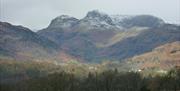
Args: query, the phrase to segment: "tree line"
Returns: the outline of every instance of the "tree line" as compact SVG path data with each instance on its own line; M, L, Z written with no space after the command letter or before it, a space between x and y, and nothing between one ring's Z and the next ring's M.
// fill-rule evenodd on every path
M1 84L1 91L180 91L180 69L174 69L168 72L167 74L159 76L153 76L143 77L140 73L136 72L128 72L124 73L120 72L116 69L115 70L111 70L105 71L99 74L97 73L89 73L88 76L84 77L77 77L75 74L63 72L51 74L45 77L32 78L32 79L27 80L14 84Z

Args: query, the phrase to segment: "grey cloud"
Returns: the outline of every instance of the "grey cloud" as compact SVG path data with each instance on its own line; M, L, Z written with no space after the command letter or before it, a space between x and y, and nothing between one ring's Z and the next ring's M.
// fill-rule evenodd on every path
M94 9L97 9L106 13L111 14L128 14L132 15L141 14L149 14L154 15L160 17L166 21L172 23L180 24L180 0L0 0L0 20L2 21L6 21L15 24L19 24L23 25L32 29L39 29L47 27L47 26L53 18L62 14L65 14L73 16L77 18L81 18L84 17L87 12Z

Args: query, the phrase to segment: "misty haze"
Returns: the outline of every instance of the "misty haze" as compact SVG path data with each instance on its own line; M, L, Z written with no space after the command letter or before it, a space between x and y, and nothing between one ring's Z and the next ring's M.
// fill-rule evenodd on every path
M44 0L46 1L38 0L0 0L0 91L180 91L180 0L73 0Z

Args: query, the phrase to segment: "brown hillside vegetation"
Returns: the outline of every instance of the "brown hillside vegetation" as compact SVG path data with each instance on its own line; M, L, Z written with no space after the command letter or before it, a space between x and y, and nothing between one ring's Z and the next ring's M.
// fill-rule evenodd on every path
M156 68L167 70L167 69L172 68L176 66L180 66L180 41L175 41L177 42L168 43L164 45L158 47L153 50L152 51L138 56L134 56L134 57L129 60L131 60L130 63L137 64L137 67L141 69Z

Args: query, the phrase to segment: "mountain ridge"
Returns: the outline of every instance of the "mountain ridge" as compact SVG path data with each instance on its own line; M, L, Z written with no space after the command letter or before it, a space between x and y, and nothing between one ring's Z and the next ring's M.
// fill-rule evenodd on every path
M49 49L56 55L54 60L59 60L58 57L59 56L65 55L71 59L72 58L78 59L85 62L100 62L104 60L115 60L120 61L124 59L145 53L152 50L154 48L163 44L176 41L180 41L180 36L179 38L180 30L179 32L180 26L165 23L162 19L149 15L125 16L118 15L114 16L99 12L100 11L89 11L85 17L81 19L77 19L73 17L65 15L58 16L52 20L48 27L38 31L39 32L32 32L32 35L35 36L34 39L28 38L22 34L17 35L31 40L29 43L20 43L22 44L26 44L19 49L28 50L30 49L25 49L25 47L31 45L30 42L34 43L38 46L43 46L39 50L38 48L35 49L40 51L45 49L42 48L46 45L48 50L49 48L50 44L54 45L53 50ZM5 43L2 42L0 47L1 53L8 53L7 48L3 48ZM15 26L13 30L19 29L19 31L24 30L32 31L31 30L20 27ZM6 36L12 36L13 35L2 33L5 37L1 36L1 37L6 38L5 34ZM15 40L17 43L23 40ZM16 37L16 32L13 36L15 36L13 39L17 38ZM7 29L0 28L8 31L8 26ZM30 34L27 36L32 37ZM8 46L13 44L9 43ZM47 58L49 54L51 54L47 53ZM63 58L59 59L67 60ZM33 54L35 53L29 52Z
M22 60L26 60L30 58L31 59L35 57L35 58L41 55L41 56L45 57L51 54L47 53L49 52L53 54L57 49L57 45L53 42L49 40L44 37L40 36L34 32L27 28L20 26L15 26L5 22L0 22L0 47L1 49L6 51L8 53L4 54L2 53L1 55L11 56L16 59L20 61L22 56Z
M175 31L178 30L179 26L174 26L170 24L167 24L161 19L151 15L147 15L125 16L114 16L106 14L96 10L92 10L94 11L89 11L85 17L81 19L77 20L75 25L66 29L59 28L49 29L47 28L38 32L37 33L52 40L60 45L61 49L68 49L68 53L76 57L82 57L82 59L91 61L94 60L99 59L97 60L112 59L119 60L139 54L150 51L152 49L158 46L159 45L173 41L179 40L178 33L179 35L179 31L177 31L176 34L172 33L172 35L169 34L170 30ZM145 37L148 36L153 36L146 39L151 41L147 47L146 46L141 51L140 48L142 47L143 43L139 42L135 43L135 42L139 40L143 40L145 44L147 42L142 38ZM169 39L165 38L166 36L160 34L164 34L162 33L169 35ZM134 42L137 46L131 46L130 48L130 45L135 45L133 44ZM156 42L156 44L152 44L150 43ZM162 28L164 27L168 28L166 29ZM168 30L169 27L173 27L169 29ZM89 56L87 57L83 58L85 57L83 56ZM177 29L173 30L173 28ZM122 45L118 45L118 43L120 44ZM164 38L165 40L161 39Z

